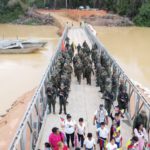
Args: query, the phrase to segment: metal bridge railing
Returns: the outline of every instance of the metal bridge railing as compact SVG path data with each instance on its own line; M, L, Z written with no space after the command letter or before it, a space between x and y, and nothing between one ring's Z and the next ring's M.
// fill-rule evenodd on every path
M132 82L125 73L113 57L112 57L104 46L92 32L90 28L86 23L84 27L84 28L90 40L97 44L100 54L103 51L110 59L112 63L112 69L115 66L117 69L119 75L119 79L123 79L127 87L127 91L129 95L130 101L128 108L127 117L131 125L132 125L133 121L135 117L141 110L145 110L147 114L149 120L148 121L148 129L150 129L150 104L148 102L138 89Z
M62 40L64 40L66 36L68 31L68 27L66 25L66 27L56 49L55 55L52 58L44 74L41 82L33 97L31 102L27 109L27 110L22 120L14 138L9 148L9 150L31 150L35 149L36 143L40 133L43 121L44 115L45 117L46 109L47 105L45 92L46 88L46 85L51 76L52 71L53 72L58 55L61 48L62 42Z

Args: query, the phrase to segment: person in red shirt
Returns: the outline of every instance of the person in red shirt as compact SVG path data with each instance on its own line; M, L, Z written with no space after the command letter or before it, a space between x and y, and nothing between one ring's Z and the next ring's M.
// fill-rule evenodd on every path
M51 145L52 149L56 149L54 148L58 146L56 145L60 142L64 142L64 134L62 132L61 133L57 127L54 127L52 130L52 132L49 137L49 144Z

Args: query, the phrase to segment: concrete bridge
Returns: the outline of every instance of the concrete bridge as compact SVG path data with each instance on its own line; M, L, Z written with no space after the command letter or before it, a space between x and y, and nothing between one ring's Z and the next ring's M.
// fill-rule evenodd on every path
M82 44L86 40L91 49L92 43L97 43L100 54L103 50L107 56L111 59L113 68L114 64L117 68L120 79L124 80L127 87L127 90L130 98L130 102L128 110L130 110L126 113L126 117L121 121L121 133L123 137L123 149L125 149L125 144L128 139L132 137L132 124L133 120L137 113L141 111L142 109L146 110L150 122L150 106L146 100L126 75L114 59L110 55L102 44L92 32L88 25L84 25L83 27L66 27L62 36L58 44L55 55L53 56L40 84L38 89L33 98L31 104L28 108L15 136L10 147L11 150L22 150L37 149L44 150L44 143L48 141L48 137L51 131L52 127L56 126L60 128L60 117L66 117L58 114L58 109L59 107L58 100L57 98L56 110L57 114L53 115L54 114L47 114L48 109L47 106L45 91L47 81L50 79L52 73L55 68L55 62L57 61L57 57L60 51L61 47L62 40L67 36L77 45L78 43ZM96 127L92 123L93 116L95 111L98 107L100 103L103 104L103 100L101 98L102 95L98 92L99 88L95 86L95 78L96 77L92 76L92 86L86 85L84 80L81 81L81 85L78 84L76 79L72 73L71 91L68 99L69 103L67 106L67 113L71 114L74 120L78 121L79 117L83 117L85 119L86 127L86 133L91 132L95 135ZM111 121L109 119L109 126L111 125Z

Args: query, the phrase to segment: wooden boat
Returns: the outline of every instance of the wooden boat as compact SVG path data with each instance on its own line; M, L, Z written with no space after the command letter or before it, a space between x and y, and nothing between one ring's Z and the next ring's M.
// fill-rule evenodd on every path
M15 40L17 41L2 40L4 41L0 41L0 54L24 54L31 53L35 52L45 46L46 42L36 41L31 40L29 41L30 40L23 41Z

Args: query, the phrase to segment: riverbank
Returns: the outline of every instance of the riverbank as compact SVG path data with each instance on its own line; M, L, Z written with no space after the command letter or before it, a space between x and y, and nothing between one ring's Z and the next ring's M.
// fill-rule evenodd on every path
M72 24L76 25L78 23L83 21L90 24L94 26L132 26L135 24L127 17L123 17L116 14L113 14L108 12L104 10L85 10L71 9L65 10L67 9L55 10L43 9L39 9L38 12L42 14L48 14L52 16L61 23L62 23L61 18L67 18L63 20L63 22L68 20L68 22L72 21ZM60 17L57 17L58 16Z
M22 119L27 108L30 103L36 89L37 88L35 88L30 91L27 92L21 96L13 103L9 109L7 109L7 113L4 115L0 116L0 149L8 149L10 144L11 141L12 143L12 138L13 138L18 128L18 126L20 123L20 122ZM7 135L6 133L7 131Z
M114 14L107 14L103 16L90 15L92 16L84 17L82 18L84 22L85 22L94 26L112 26L119 27L117 26L121 27L120 26L126 27L124 26L133 26L134 24L130 19L126 17L122 17L118 15Z

